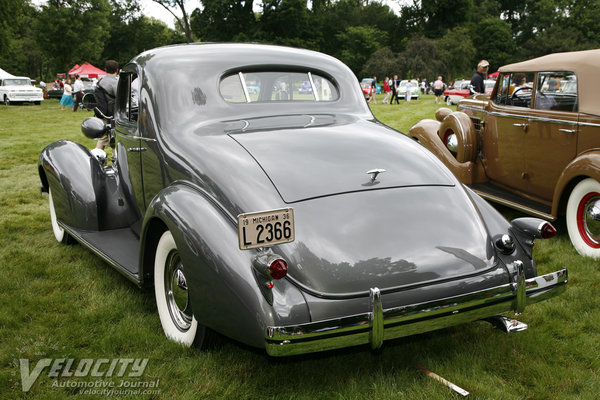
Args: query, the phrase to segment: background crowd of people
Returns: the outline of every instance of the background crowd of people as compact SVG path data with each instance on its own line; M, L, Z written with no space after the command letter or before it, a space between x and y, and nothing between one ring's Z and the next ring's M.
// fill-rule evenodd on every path
M444 81L440 74L435 81L429 82L425 79L407 80L403 89L403 96L406 101L411 101L413 89L412 86L415 81L423 95L433 93L435 96L435 104L441 104L444 91L448 86ZM393 75L393 79L386 76L382 83L382 90L384 94L382 104L393 104L395 100L398 105L401 98L400 87L402 80L398 79L398 75ZM488 60L482 60L478 63L477 68L470 81L470 88L471 94L481 93L485 93L485 87L484 82L487 77L489 66ZM368 97L368 103L376 104L377 85L377 79L374 75L371 82L371 88Z

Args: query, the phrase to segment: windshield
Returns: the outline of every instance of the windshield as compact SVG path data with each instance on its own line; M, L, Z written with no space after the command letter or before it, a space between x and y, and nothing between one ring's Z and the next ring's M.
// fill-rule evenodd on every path
M5 79L4 81L4 85L7 86L31 86L31 83L29 79L22 78L24 79Z
M220 93L227 102L236 103L267 102L277 102L284 101L288 102L309 101L333 101L338 99L338 91L335 85L328 79L310 72L240 72L222 79L220 85Z

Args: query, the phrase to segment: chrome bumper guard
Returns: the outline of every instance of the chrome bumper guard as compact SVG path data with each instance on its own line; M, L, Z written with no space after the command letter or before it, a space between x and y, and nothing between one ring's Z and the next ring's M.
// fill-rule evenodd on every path
M490 317L512 311L520 314L526 305L530 305L562 293L566 288L568 277L567 268L562 270L528 279L520 279L516 282L499 286L489 289L455 297L429 302L387 309L383 309L380 290L376 288L370 289L371 311L361 314L291 326L270 326L266 328L265 336L267 353L272 356L287 356L328 350L365 344L369 343L374 350L382 346L383 341L435 330Z

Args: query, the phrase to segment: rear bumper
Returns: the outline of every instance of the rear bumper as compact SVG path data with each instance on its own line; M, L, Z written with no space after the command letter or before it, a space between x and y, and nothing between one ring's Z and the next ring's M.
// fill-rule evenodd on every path
M369 343L375 349L380 347L383 341L430 331L490 317L512 311L521 311L524 307L557 295L565 290L568 279L567 268L555 272L529 279L455 297L442 299L427 303L416 304L388 309L383 309L379 289L375 288L371 289L371 312L333 319L290 326L268 326L265 335L267 353L272 356L286 356L360 345Z

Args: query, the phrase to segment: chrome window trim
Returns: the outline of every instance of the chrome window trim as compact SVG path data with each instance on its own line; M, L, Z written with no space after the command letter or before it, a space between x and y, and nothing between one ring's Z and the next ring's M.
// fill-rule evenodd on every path
M309 81L311 85L313 93L314 98L315 96L315 101L319 102L320 101L318 93L316 89L316 85L315 85L313 80L312 73L308 71L308 75Z
M251 101L246 83L242 72L239 72L238 75L243 88L244 93L246 100L247 103L250 103Z

